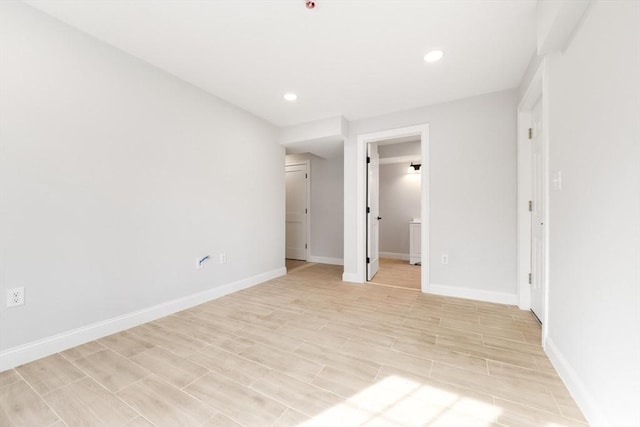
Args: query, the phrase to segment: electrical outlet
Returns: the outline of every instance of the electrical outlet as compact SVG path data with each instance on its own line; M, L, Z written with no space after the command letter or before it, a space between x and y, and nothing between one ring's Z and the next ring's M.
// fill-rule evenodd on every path
M449 260L448 255L446 254L442 254L441 257L441 263L444 264L448 264Z
M24 305L25 301L24 295L25 295L24 287L16 287L18 288L7 289L7 307L13 307L17 306Z
M226 253L220 253L219 257L220 263L221 264L226 264L227 262L227 258Z

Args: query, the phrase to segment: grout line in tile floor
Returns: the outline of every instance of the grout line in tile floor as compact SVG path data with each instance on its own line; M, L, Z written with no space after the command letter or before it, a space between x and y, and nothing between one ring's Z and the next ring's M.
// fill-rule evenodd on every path
M58 417L58 420L62 420L63 424L68 425L62 419L59 415L50 405L38 391L34 388L30 382L26 380L22 374L16 369L13 369L22 380L42 401L49 409L54 414ZM52 425L56 424L57 420L50 424Z
M84 370L81 366L76 363L77 359L75 360L69 360L69 362L82 372L84 373L86 378L90 378L95 384L106 392L111 394L117 397L116 394L119 390L112 392L102 384L99 380L95 378L89 373ZM139 416L144 418L142 414L141 414L127 402L121 399L118 399L122 402L127 406ZM148 375L134 382L138 382L147 377ZM95 352L90 354L98 353L99 351ZM42 396L42 397L44 401L44 396ZM61 419L62 421L62 417L58 417ZM76 380L81 381L82 379Z

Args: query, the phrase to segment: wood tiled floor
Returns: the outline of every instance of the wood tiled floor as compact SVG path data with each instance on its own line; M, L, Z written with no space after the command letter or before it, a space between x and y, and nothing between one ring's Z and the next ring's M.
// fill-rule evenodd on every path
M342 426L553 426L586 425L583 417L540 347L540 328L530 314L515 307L421 294L415 291L370 285L345 284L340 281L341 267L316 264L294 271L286 276L76 348L0 373L0 426L293 426L297 425Z
M380 258L378 271L371 281L372 284L380 284L390 286L420 290L421 288L421 267L409 264L409 261L385 258Z
M292 270L306 265L307 263L306 261L290 259L285 259L285 265L287 269L288 272L291 272Z

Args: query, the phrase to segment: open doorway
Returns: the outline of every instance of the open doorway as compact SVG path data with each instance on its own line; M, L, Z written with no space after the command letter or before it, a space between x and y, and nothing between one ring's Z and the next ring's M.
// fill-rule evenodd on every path
M344 212L343 205L344 171L343 152L341 144L330 151L322 152L326 158L310 152L292 153L285 154L285 263L288 273L312 267L317 264L343 265L343 226Z
M370 281L375 283L382 278L380 267L384 268L386 259L393 263L392 259L381 257L380 244L381 223L385 220L380 211L379 195L380 187L380 157L379 148L383 146L411 142L419 143L420 150L420 173L415 177L419 183L419 215L406 217L406 235L410 242L411 221L419 227L415 227L414 250L419 250L413 265L407 259L404 265L414 269L419 268L419 287L424 293L429 291L429 256L428 185L429 166L428 157L428 125L414 126L367 134L358 135L358 193L362 198L359 207L357 237L362 249L357 254L362 263L361 282ZM407 155L404 171L407 172L412 160L411 155ZM410 247L403 252L412 252ZM384 255L390 251L381 251ZM419 263L422 268L414 266Z
M421 175L425 170L422 166L420 136L411 136L370 143L369 152L376 152L369 165L378 165L369 168L368 179L368 193L368 205L379 213L368 216L368 220L374 221L375 227L371 227L378 236L379 257L374 265L368 263L368 274L375 272L373 276L367 275L371 283L417 290L421 290L421 247L420 243L421 227ZM370 195L377 193L377 200L372 200Z

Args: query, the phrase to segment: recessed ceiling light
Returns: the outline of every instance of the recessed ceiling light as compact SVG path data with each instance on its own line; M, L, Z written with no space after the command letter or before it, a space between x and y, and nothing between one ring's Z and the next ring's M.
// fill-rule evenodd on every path
M424 58L425 61L430 63L435 62L439 60L443 57L443 51L439 50L434 50L427 53Z
M284 99L288 101L293 101L297 100L297 95L294 93L288 93L284 94Z

